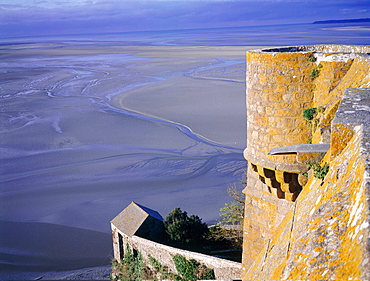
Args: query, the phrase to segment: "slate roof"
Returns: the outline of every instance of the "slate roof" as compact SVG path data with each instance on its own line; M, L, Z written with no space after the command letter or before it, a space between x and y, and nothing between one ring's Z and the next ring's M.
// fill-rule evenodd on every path
M147 213L148 215L161 221L165 221L164 220L160 214L156 211L143 206L138 204L134 202L132 203L134 203Z
M150 216L158 220L163 221L162 216L158 212L148 208L140 205L132 201L130 205L128 206L110 222L116 227L123 233L130 237L134 235L147 218Z

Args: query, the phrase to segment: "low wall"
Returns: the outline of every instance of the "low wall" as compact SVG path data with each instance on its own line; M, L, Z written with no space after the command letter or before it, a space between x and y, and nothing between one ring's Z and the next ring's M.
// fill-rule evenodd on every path
M136 236L129 237L121 233L123 240L123 247L127 244L132 248L141 252L146 264L150 266L150 263L148 257L150 255L160 262L163 265L168 267L172 272L177 273L172 257L177 254L184 256L187 259L194 259L206 266L213 269L217 280L240 280L241 263L231 261L207 255L172 247L158 243ZM119 231L113 225L113 235L117 236ZM115 238L113 238L114 242ZM117 259L116 254L115 257Z

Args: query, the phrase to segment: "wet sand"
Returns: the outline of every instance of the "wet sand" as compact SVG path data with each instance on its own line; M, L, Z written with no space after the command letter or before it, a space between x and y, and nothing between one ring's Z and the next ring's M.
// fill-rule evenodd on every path
M2 45L0 65L1 132L0 145L1 156L0 195L1 205L0 220L2 236L8 238L0 240L3 272L50 271L72 269L109 264L112 255L109 221L133 200L158 211L164 216L175 207L179 207L191 214L198 214L205 222L214 223L219 217L219 210L229 199L226 194L227 185L243 180L246 164L241 154L245 144L245 51L252 47L197 47L93 45L52 43L36 44ZM42 239L37 243L26 235L13 237L11 233L20 232L22 228L29 233L38 233ZM58 240L58 245L69 253L50 248L58 235L70 238ZM91 244L100 246L95 257L90 257ZM83 237L88 237L89 245L82 244ZM40 241L51 241L41 248ZM23 239L29 243L16 243Z

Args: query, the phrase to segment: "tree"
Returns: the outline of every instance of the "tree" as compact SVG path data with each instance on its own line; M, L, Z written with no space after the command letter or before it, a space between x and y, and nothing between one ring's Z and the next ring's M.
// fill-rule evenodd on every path
M194 244L201 242L206 234L208 233L208 227L198 216L192 215L189 217L185 211L184 212L179 208L174 208L167 216L165 222L164 220L164 225L169 236L172 241L176 241L181 243Z
M222 218L222 223L225 225L242 226L243 224L243 218L244 208L243 204L242 204L238 202L233 202L229 203L225 203L224 207L220 209L221 213L220 215Z
M243 229L244 211L245 202L244 201L244 196L240 190L234 185L227 187L227 192L230 197L234 199L234 201L230 203L225 203L224 207L220 209L220 215L222 219L219 224L221 227L217 229L214 234L215 236L220 235L225 238L232 242L235 248L241 248L242 246Z
M230 197L234 199L234 202L229 203L225 203L224 207L219 210L221 211L220 216L222 217L221 224L226 225L230 225L242 227L243 225L244 211L244 207L245 203L244 200L244 196L241 192L241 191L237 189L236 184L232 185L227 188L227 192Z

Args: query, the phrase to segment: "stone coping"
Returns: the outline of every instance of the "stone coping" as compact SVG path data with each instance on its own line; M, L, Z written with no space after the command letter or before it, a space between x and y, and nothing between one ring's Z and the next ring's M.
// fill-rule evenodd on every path
M329 53L327 54L336 53L348 53L365 54L370 53L370 46L366 45L346 45L326 44L318 45L308 45L290 46L274 48L262 49L258 49L249 51L249 52L266 53L279 53L308 52Z

